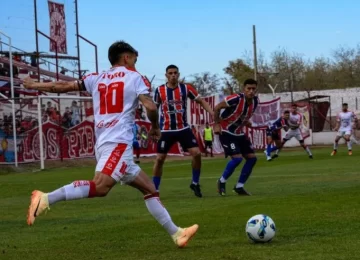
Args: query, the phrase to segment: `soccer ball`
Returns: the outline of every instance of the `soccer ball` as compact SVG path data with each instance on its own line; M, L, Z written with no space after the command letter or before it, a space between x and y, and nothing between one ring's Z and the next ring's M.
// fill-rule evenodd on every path
M252 217L247 221L246 228L246 233L249 239L254 242L257 243L264 243L269 242L274 238L276 231L275 223L274 222L269 216L261 214Z

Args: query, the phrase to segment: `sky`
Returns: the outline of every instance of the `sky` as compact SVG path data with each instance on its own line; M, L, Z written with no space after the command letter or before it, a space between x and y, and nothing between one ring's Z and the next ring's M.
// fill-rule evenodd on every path
M251 1L233 0L188 0L176 1L154 0L134 0L130 1L114 0L79 0L79 22L80 34L98 45L99 71L108 69L110 65L107 59L107 49L115 40L126 40L139 51L137 70L150 78L156 74L156 82L162 83L166 66L172 64L179 66L182 77L189 77L193 74L207 71L224 77L223 69L229 61L241 57L246 50L252 50L252 26L256 24L257 36L257 47L267 55L281 47L293 52L300 53L311 59L320 56L329 56L334 49L341 45L348 46L356 46L360 41L358 12L360 8L360 1L340 0L331 1L317 0L255 0ZM12 37L13 45L27 51L35 51L34 17L33 0L1 0L0 8L6 15L0 16L0 30ZM73 0L58 0L57 2L65 4L66 8L69 55L76 55ZM80 43L82 68L94 71L94 48L82 41ZM39 30L49 34L47 0L37 0L38 6ZM40 50L49 51L48 42L40 37Z

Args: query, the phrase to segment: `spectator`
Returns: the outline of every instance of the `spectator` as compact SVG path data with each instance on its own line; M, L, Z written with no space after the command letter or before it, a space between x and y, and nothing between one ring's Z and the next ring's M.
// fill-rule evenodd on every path
M74 126L80 123L80 111L81 107L77 105L77 103L78 102L74 101L73 100L71 108L72 118L72 126Z
M72 125L72 113L69 107L67 107L66 106L65 111L63 115L62 121L63 127L68 128L70 128Z

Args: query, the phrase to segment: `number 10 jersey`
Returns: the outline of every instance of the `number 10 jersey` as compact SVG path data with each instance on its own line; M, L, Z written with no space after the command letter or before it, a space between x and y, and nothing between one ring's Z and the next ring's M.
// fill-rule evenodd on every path
M107 71L99 74L95 73L87 75L83 79L83 88L91 94L93 102L94 121L94 125L96 140L96 149L106 143L117 143L132 144L133 140L133 125L135 121L135 112L139 102L138 96L142 94L149 94L150 85L146 79L139 74L136 70L121 66L114 67Z

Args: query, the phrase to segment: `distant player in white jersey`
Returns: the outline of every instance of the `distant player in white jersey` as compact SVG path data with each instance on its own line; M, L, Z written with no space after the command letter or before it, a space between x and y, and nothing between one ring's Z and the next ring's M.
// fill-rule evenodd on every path
M303 115L300 114L297 110L297 106L296 104L292 104L291 108L291 112L288 120L287 120L289 128L284 137L280 148L284 146L285 143L289 140L293 138L296 138L307 153L310 159L314 159L310 149L307 145L305 145L303 137L300 128L301 124L302 126Z
M336 155L338 146L338 143L341 138L344 138L348 148L348 154L352 156L352 140L351 142L352 130L354 128L356 128L358 121L357 117L356 117L355 113L348 110L348 104L343 102L342 106L342 110L337 116L337 121L335 129L335 131L339 131L338 132L335 139L333 151L332 150L331 156L332 156Z
M188 228L181 228L175 225L167 211L160 201L158 194L153 183L148 176L133 160L133 126L135 122L135 113L140 100L146 109L148 117L152 124L149 134L156 142L160 137L157 107L149 95L149 89L143 78L135 69L138 53L133 47L122 40L111 45L108 52L108 58L113 68L99 74L95 73L87 76L81 80L73 82L61 82L39 83L26 79L23 85L28 89L33 89L56 93L63 93L71 91L87 91L93 96L94 124L96 139L96 158L97 162L94 180L79 180L64 186L50 193L46 193L36 190L32 192L31 201L28 212L27 221L28 225L33 225L36 217L48 210L50 205L60 201L106 196L111 189L118 183L126 184L136 188L143 193L146 206L151 215L162 225L172 238L178 247L184 247L197 231L199 225L194 225Z

